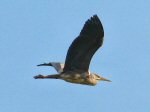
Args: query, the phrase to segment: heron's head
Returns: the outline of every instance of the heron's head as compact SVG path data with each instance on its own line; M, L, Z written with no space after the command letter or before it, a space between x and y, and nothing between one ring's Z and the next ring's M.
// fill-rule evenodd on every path
M94 74L94 78L98 81L106 81L111 82L111 80L107 79L96 74Z

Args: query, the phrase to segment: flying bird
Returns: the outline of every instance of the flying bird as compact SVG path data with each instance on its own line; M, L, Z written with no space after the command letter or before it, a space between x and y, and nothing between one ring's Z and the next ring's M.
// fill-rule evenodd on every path
M102 45L103 44L104 32L102 24L97 15L95 15L86 21L78 37L73 41L68 50L66 58L65 63L53 62L40 64L36 66L51 66L55 68L58 73L57 74L47 75L38 75L33 77L36 79L61 79L68 82L72 83L88 85L94 86L95 85L100 81L106 81L111 82L111 81L97 74L93 73L90 72L89 69L90 62L92 58L95 53Z

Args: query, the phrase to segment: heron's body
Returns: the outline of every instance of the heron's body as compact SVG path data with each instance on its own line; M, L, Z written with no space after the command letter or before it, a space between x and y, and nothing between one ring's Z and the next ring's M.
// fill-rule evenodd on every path
M85 80L88 78L84 77L84 73L65 73L60 75L61 79L63 79L65 81L73 83L84 84L88 81Z
M90 62L95 52L101 47L103 42L104 32L102 25L97 15L94 15L92 18L87 21L86 22L78 37L74 40L68 50L66 58L65 63L59 63L54 62L46 63L38 65L39 66L53 66L56 70L59 73L57 74L44 76L42 75L38 75L33 78L38 79L42 79L46 78L55 79L61 79L68 82L79 84L92 85L96 85L98 81L102 80L105 81L111 81L96 74L92 73L89 72L89 68Z
M83 72L84 73L70 72L66 72L68 73L61 74L60 77L64 80L68 82L80 84L92 85L96 85L97 83L96 79L95 81L94 78L95 80L94 75L91 74L91 75L87 73Z

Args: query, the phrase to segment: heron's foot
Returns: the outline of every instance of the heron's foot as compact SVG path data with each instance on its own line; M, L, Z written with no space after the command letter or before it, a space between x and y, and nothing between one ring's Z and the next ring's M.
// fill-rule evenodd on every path
M46 77L40 74L38 75L33 77L36 79L44 79Z

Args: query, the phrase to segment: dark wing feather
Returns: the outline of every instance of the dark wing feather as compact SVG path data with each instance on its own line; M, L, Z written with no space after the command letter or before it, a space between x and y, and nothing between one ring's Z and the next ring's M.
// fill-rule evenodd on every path
M90 62L92 57L93 57L94 53L96 52L98 48L102 46L104 34L103 27L97 15L95 15L88 20L87 20L80 34L72 43L68 50L65 62L64 72L67 71L88 71Z

